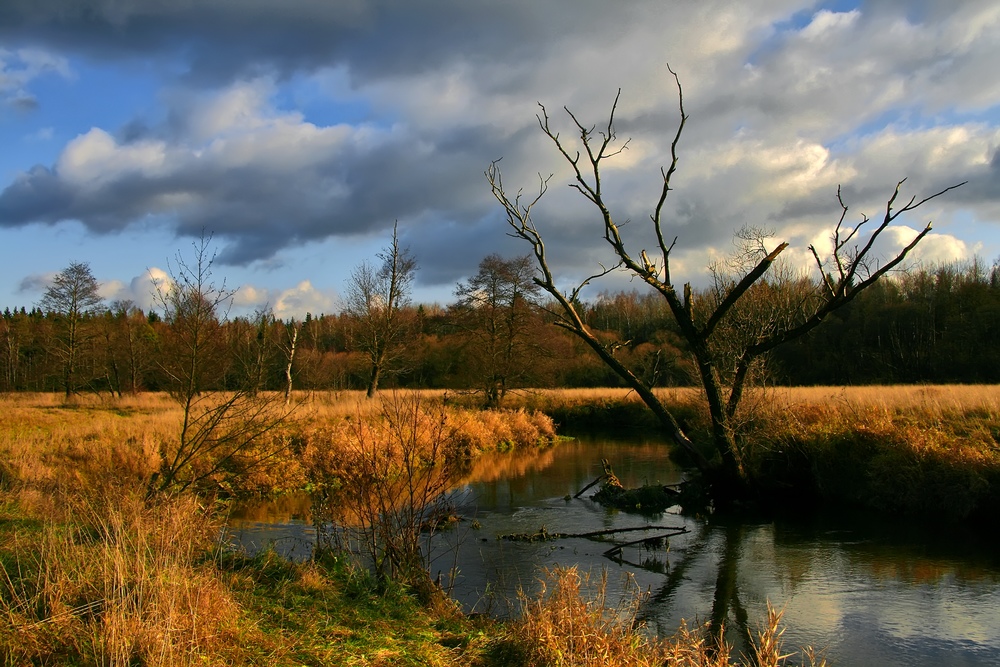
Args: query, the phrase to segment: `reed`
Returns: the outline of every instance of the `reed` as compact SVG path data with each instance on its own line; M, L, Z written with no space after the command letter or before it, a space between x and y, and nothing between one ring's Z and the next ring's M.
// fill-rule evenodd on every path
M210 557L220 526L201 511L194 496L180 496L149 507L140 489L87 498L62 498L68 506L60 523L45 522L39 530L15 530L0 546L4 568L0 601L0 651L10 665L54 663L174 665L203 664L200 656L221 653L231 640L240 616L235 602L215 574Z
M752 656L733 657L731 647L709 633L707 627L690 628L684 623L673 637L656 639L635 619L644 601L644 594L634 586L619 601L611 601L607 594L607 572L594 580L574 567L545 570L541 576L542 589L534 599L521 594L521 618L509 626L507 636L493 645L492 654L495 663L521 667L620 667L666 665L681 667L730 667L734 666L775 667L792 664L825 667L826 661L810 648L786 654L781 650L781 613L768 606L768 615L756 633L749 637Z
M773 503L787 503L796 496L896 513L916 514L954 519L987 519L994 521L1000 506L1000 406L995 388L978 386L887 387L880 391L869 388L845 391L826 387L778 391L766 410L761 411L744 437L746 471L759 493Z
M635 664L729 665L729 653L697 627L664 641L652 640L634 620L639 597L611 605L601 590L596 598L588 597L586 580L575 572L557 574L546 597L524 602L524 619L504 626L459 616L450 606L421 607L402 587L367 587L366 578L337 559L296 565L266 553L252 560L218 551L219 520L206 497L187 493L148 498L145 491L158 462L162 440L175 437L180 411L164 394L113 399L85 395L67 403L51 395L0 396L0 539L0 651L6 665L41 664L247 665L252 664L434 664L438 665ZM554 436L552 421L526 405L508 411L483 413L458 405L442 392L422 392L419 399L429 409L412 411L402 402L394 428L382 405L348 394L307 394L302 414L282 432L294 442L283 470L263 473L254 485L273 489L307 470L313 456L325 461L327 481L345 473L346 454L364 438L363 462L384 464L386 508L397 495L396 455L407 443L392 440L401 432L414 434L411 460L418 493L422 473L462 457L490 450L534 446ZM446 446L428 454L420 434L428 433ZM423 516L405 514L407 530L423 529ZM581 405L592 398L572 396Z

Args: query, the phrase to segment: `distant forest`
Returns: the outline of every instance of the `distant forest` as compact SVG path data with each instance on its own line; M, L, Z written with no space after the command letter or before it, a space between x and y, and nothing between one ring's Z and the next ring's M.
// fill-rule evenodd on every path
M767 376L772 383L789 384L1000 383L1000 263L973 262L900 272L873 285L807 336L777 349L768 361ZM365 389L370 368L356 341L357 317L348 313L307 315L302 321L279 321L266 312L214 322L219 332L211 390L244 386L250 378L260 389L285 390L289 365L295 390ZM125 393L164 390L170 386L163 361L174 324L155 311L145 312L126 302L99 306L81 315L75 347L74 391ZM469 316L469 300L448 305L405 306L406 340L383 381L382 387L473 389L482 386L483 326L492 326L489 320ZM659 386L697 385L697 377L664 301L657 294L604 293L584 304L586 324L641 376ZM507 388L619 386L622 381L573 336L552 324L544 303L525 304L518 321L517 362L505 368ZM0 391L61 391L65 380L64 315L36 308L5 309L0 320Z

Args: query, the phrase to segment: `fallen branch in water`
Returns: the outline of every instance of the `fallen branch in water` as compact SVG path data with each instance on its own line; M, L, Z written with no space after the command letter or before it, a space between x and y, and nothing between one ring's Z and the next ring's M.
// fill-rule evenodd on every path
M621 488L622 485L615 475L610 465L609 459L602 459L602 464L605 472L583 488L572 497L578 498L589 489L605 480L610 486Z
M637 531L666 530L673 531L670 536L682 534L688 532L687 528L680 526L659 526L647 525L643 526L601 530L582 533L549 533L544 526L535 533L514 533L497 535L498 539L513 541L544 541L571 538L597 538L620 533ZM640 540L628 543L623 546L644 542L644 538Z
M643 538L621 544L617 544L603 553L604 557L613 558L621 555L622 549L631 546L647 543L653 544L664 540L668 540L671 537L686 533L688 532L686 528L675 529L673 532L651 537Z

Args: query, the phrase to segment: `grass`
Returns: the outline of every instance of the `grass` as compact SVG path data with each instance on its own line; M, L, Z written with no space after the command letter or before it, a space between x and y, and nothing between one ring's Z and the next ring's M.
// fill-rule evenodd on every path
M679 665L784 664L779 613L772 609L754 643L757 656L738 657L699 628L682 628L675 637L654 640L633 620L637 599L614 605L576 571L551 572L545 594L522 602L522 619L507 623L463 616L444 598L420 598L403 586L387 586L337 554L309 563L289 564L269 552L250 559L218 549L220 523L210 496L187 493L150 499L144 493L164 442L176 436L180 410L163 394L113 400L88 395L64 404L58 395L0 395L0 652L5 664L286 665L609 665L675 664ZM811 388L775 391L747 421L748 466L762 491L787 500L792 488L898 511L944 507L955 516L977 517L993 511L1000 482L1000 411L995 387L894 387L874 389ZM471 409L437 391L423 396L446 407L442 424L452 435L452 457L531 445L551 436L551 425L532 411L589 416L595 423L627 414L643 420L642 406L627 391L565 391L527 393L517 398L506 417ZM376 405L350 393L306 395L303 410L285 435L295 443L284 460L244 482L246 490L292 488L306 480L303 454L312 448L327 453L335 470L340 425L375 417ZM705 426L694 390L667 391L695 432ZM822 665L808 650L793 660Z
M882 511L963 520L980 520L996 523L1000 514L1000 399L994 387L954 387L886 388L880 392L869 390L854 393L819 390L790 392L757 417L747 436L748 470L758 490L772 502L787 501L790 495L811 496L826 502L835 502Z
M4 665L40 664L119 665L379 664L450 665L484 664L485 646L499 632L486 620L465 618L438 596L429 607L402 586L375 585L370 574L338 560L301 564L287 563L269 553L250 560L219 550L221 524L210 495L178 494L147 497L147 483L158 467L161 448L175 438L182 412L167 396L154 394L114 399L83 395L66 402L53 395L0 395L0 653ZM296 442L280 465L254 471L255 478L241 480L244 490L274 490L305 482L306 450L321 449L335 457L351 424L378 419L377 402L360 400L360 394L309 395L298 419L281 435ZM549 419L521 411L477 415L472 410L451 406L442 409L454 457L471 456L481 451L534 446L555 436Z
M335 560L294 565L268 552L251 559L217 550L218 525L190 493L150 505L138 494L108 496L103 509L91 504L69 509L61 522L37 521L7 505L0 529L3 539L0 554L4 575L0 585L0 652L4 665L262 665L467 665L489 638L490 621L463 618L452 606L424 607L403 588L375 591L367 575Z
M822 666L827 663L810 648L790 653L782 653L780 613L769 607L769 614L751 641L753 656L734 656L730 647L703 627L689 628L684 624L673 637L652 638L635 619L644 597L637 589L614 604L607 597L607 572L596 580L570 566L543 572L543 590L534 598L521 597L522 614L519 619L505 628L505 635L490 646L490 655L497 663L514 667L648 667L663 665L682 667L728 667L732 665L754 665L758 667L780 667L793 657L796 664Z
M864 509L953 520L985 521L993 525L1000 521L1000 388L990 385L900 385L894 386L772 388L750 392L738 417L744 466L756 502L770 508L809 507L819 504L846 504ZM544 411L565 427L654 430L659 426L635 394L625 389L539 391L518 396L513 404ZM696 389L660 389L665 404L674 412L696 444L711 456L709 417Z

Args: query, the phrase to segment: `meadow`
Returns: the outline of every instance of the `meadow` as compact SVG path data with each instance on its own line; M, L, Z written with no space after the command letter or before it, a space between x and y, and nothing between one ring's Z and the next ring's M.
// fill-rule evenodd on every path
M422 472L490 450L544 446L560 430L606 426L648 428L651 422L636 398L625 390L558 390L518 393L504 412L481 412L467 396L426 391L395 400L396 431L383 401L365 401L360 392L302 394L295 417L267 436L280 444L269 458L231 480L221 473L206 487L181 493L151 493L149 482L178 431L183 411L164 393L115 399L90 395L65 400L54 394L0 394L0 652L5 664L198 665L302 664L561 665L671 664L688 665L783 664L778 612L762 620L757 657L733 656L697 627L683 628L672 638L652 639L632 622L634 607L613 606L601 597L602 586L572 569L538 574L547 581L547 593L519 601L523 617L508 623L463 615L445 596L415 585L403 571L372 572L346 553L329 548L307 563L290 563L269 552L252 557L228 551L220 542L228 496L344 485L369 461L414 461ZM746 401L744 465L761 499L775 504L806 496L820 502L848 502L889 512L927 512L962 518L995 521L1000 474L1000 400L993 386L892 387L771 389ZM663 390L697 441L703 434L706 419L694 389ZM398 486L372 486L369 474L363 498L399 497ZM445 446L429 454L422 434L434 434ZM403 468L385 468L377 479L398 479ZM391 503L368 515L377 518L398 507ZM821 663L806 653L794 660Z

